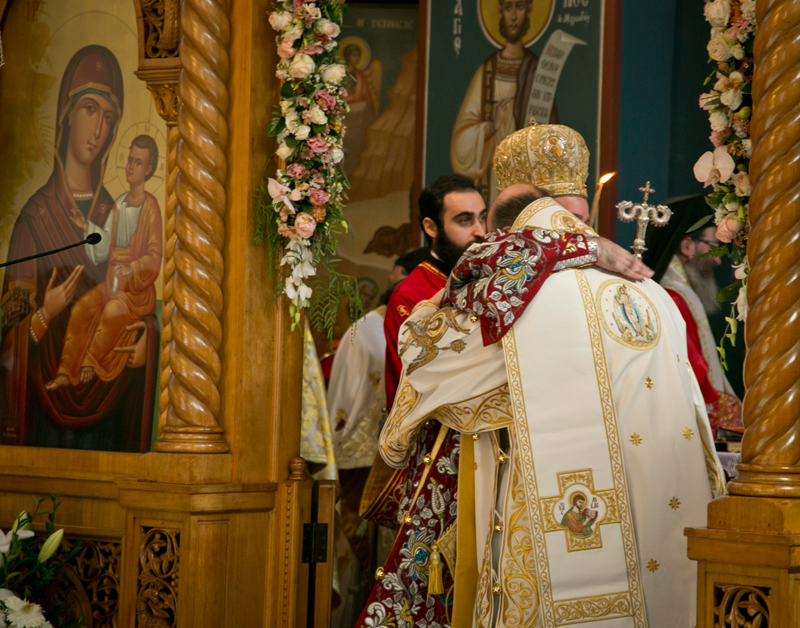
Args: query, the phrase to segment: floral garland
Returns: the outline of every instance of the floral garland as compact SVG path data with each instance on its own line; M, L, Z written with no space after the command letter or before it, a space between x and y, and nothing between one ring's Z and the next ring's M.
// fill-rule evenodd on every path
M716 237L723 245L710 250L710 255L731 257L735 264L735 282L720 291L719 301L728 301L736 297L722 342L718 348L723 366L727 369L723 344L726 337L734 345L738 319L745 322L748 310L746 291L746 282L749 269L746 256L746 245L749 232L748 212L750 195L752 190L749 178L749 162L752 152L752 142L750 138L750 119L752 111L753 41L756 25L755 0L705 0L704 14L711 27L711 38L707 46L709 61L717 67L706 80L705 85L716 79L712 89L700 96L699 107L708 112L712 132L709 138L715 149L702 155L693 168L697 180L714 189L706 198L708 203L715 211Z
M344 157L342 142L346 130L341 119L349 109L343 84L348 75L346 67L336 61L335 52L345 7L337 0L279 0L269 15L269 23L279 33L276 39L279 62L276 75L283 83L280 93L281 99L269 129L269 135L277 138L278 144L276 154L281 161L274 178L268 178L266 192L263 187L259 191L256 243L266 242L271 250L270 265L278 297L283 292L291 301L292 330L300 322L302 309L310 307L313 289L308 282L314 276L319 286L320 280L317 271L321 265L327 267L329 277L324 290L312 311L312 321L318 329L327 329L330 336L340 300L350 298L352 316L360 316L360 305L353 278L339 274L334 270L337 236L350 228L342 216L347 183L339 165ZM284 280L280 282L280 267L288 268Z

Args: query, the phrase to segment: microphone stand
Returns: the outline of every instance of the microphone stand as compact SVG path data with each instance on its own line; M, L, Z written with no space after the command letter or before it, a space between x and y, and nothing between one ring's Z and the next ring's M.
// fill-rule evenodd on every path
M0 264L0 268L28 261L34 259L47 256L86 244L96 245L100 240L99 234L89 234L85 240L57 249L10 261Z

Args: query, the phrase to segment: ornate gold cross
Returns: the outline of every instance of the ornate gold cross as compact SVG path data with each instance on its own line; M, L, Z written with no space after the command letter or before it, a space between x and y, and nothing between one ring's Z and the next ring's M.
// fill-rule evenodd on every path
M645 186L638 189L645 194L642 204L635 204L630 201L623 201L617 204L619 218L624 222L631 222L636 220L637 224L636 236L631 247L636 257L641 259L643 253L646 249L645 244L645 237L647 226L650 221L656 227L665 226L672 215L672 211L665 205L652 206L647 203L650 194L656 191L650 187L649 180Z

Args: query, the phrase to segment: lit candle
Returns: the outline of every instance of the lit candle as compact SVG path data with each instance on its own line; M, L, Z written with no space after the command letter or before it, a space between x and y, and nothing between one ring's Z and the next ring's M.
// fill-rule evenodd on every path
M592 205L589 220L589 226L597 232L598 227L597 223L598 221L598 216L599 202L603 186L607 182L616 175L616 172L612 172L606 174L601 177L598 183Z

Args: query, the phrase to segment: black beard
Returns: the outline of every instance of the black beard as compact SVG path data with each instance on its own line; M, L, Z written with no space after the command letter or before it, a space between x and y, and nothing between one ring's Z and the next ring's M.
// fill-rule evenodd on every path
M713 271L713 266L708 258L691 258L684 265L685 270L690 284L700 300L707 315L712 315L720 311L721 306L716 299L719 288L716 282Z
M466 247L461 247L452 242L446 234L443 227L439 227L439 233L433 246L433 250L443 263L451 270L455 267L458 261L470 245L480 242L484 240L479 237L468 243Z

